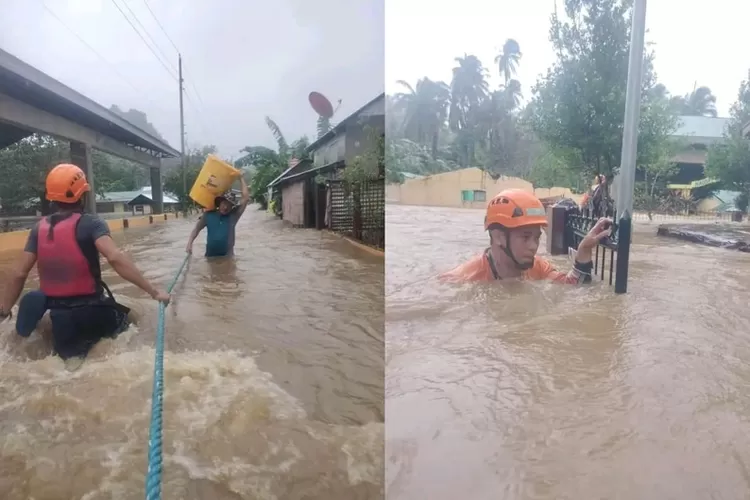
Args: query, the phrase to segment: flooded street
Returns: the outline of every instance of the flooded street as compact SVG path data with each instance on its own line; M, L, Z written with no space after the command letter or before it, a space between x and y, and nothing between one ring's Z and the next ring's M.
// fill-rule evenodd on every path
M581 289L548 283L498 283L455 286L435 283L434 276L481 252L489 242L482 226L484 211L391 205L387 209L386 323L386 493L389 500L522 499L576 500L587 499L746 499L750 490L750 312L748 305L750 255L655 237L657 224L637 223L632 247L629 293L618 297L602 281ZM570 264L566 257L552 261L565 270Z
M167 308L165 369L163 499L293 499L368 500L383 497L383 341L383 259L364 253L336 236L324 232L292 229L251 206L238 224L234 260L207 261L203 256L205 232L196 239L195 254L174 289L172 304ZM60 358L49 356L49 345L36 333L26 340L14 337L9 321L0 326L0 496L3 500L140 499L144 494L157 310L156 302L106 268L104 277L114 293L140 317L138 324L115 340L98 343L79 372L67 373ZM147 277L166 286L180 265L195 216L146 228L113 233L115 240L128 252ZM13 252L0 253L0 278L5 278Z

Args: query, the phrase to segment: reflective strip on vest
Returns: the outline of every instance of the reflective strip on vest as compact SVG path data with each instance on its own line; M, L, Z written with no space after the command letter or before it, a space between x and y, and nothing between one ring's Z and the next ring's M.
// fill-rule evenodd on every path
M55 224L53 231L53 240L48 239L50 224L48 216L39 221L37 241L37 265L41 290L46 296L54 298L64 298L91 295L97 293L97 286L96 281L92 274L89 262L81 249L76 237L76 228L81 216L80 212L73 214Z

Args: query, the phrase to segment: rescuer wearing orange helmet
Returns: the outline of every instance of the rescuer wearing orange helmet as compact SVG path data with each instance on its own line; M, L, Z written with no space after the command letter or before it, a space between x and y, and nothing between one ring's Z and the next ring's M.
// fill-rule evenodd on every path
M521 190L511 189L503 191L490 200L486 210L485 227L490 236L490 246L481 254L441 276L441 280L458 282L467 281L487 281L517 278L532 280L549 280L565 283L576 284L590 281L592 266L592 251L600 241L610 234L611 220L604 218L599 220L579 245L575 263L568 274L557 271L547 260L536 255L539 246L542 229L547 226L546 211L540 200L532 194Z
M25 338L30 335L46 312L50 311L55 352L66 361L67 369L75 369L81 364L91 347L104 337L114 337L129 326L128 308L116 302L110 290L102 280L99 255L103 255L112 267L121 277L137 286L159 301L167 304L171 296L151 285L126 255L119 250L112 239L106 222L95 215L83 213L86 197L91 189L82 170L74 164L59 164L51 170L46 179L46 199L53 203L56 212L40 220L31 230L22 256L0 302L0 319L8 318L12 307L19 298L31 269L36 263L39 276L40 290L27 293L20 302L16 326L17 333Z

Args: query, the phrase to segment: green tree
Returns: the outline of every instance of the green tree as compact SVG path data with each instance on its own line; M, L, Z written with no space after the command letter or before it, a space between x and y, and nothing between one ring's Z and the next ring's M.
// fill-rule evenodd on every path
M495 58L495 62L498 66L499 73L504 79L506 87L516 72L521 56L520 46L516 40L508 38L505 42L501 51Z
M279 126L270 117L266 117L265 121L277 142L278 152L263 146L248 146L242 149L244 155L234 163L237 167L246 169L250 178L249 187L251 199L260 205L260 209L266 209L271 200L268 197L268 184L284 172L289 166L291 160L295 159L300 161L309 159L308 149L310 144L309 138L304 136L289 144Z
M719 179L725 188L738 191L742 194L739 205L745 205L743 212L747 208L745 201L750 195L750 141L743 133L743 128L750 120L750 70L747 79L741 82L737 98L730 111L730 119L723 142L713 145L709 150L705 170L707 176Z
M530 123L537 136L555 149L574 150L580 157L579 169L590 177L597 172L611 176L618 171L621 151L629 51L631 2L615 0L565 0L565 9L568 20L563 21L553 14L550 37L558 57L553 66L534 88L534 96L531 103ZM651 149L662 147L663 133L647 129L653 121L644 115L660 112L670 114L664 106L651 107L656 79L653 69L653 52L645 54L642 96L644 120L641 124L638 145L639 159L653 156Z
M675 96L670 99L670 103L674 112L680 115L697 116L706 116L717 117L716 102L716 98L708 87L702 86L694 89L691 93L684 96Z
M17 213L26 211L37 204L35 200L40 200L46 205L44 198L45 189L44 184L47 173L56 164L70 161L69 144L47 136L35 134L19 141L0 151L0 164L3 170L4 181L0 185L0 202L4 213Z
M330 119L323 116L319 116L317 120L317 137L318 139L322 137L332 129L332 125Z
M451 98L448 118L450 128L456 135L456 143L459 159L459 164L463 167L473 166L475 162L475 156L476 144L482 134L478 124L483 101L488 97L488 84L486 80L487 72L481 62L476 56L467 54L455 59L457 66L453 68L453 75L451 83Z
M437 159L440 132L444 129L447 118L447 112L451 94L450 87L443 82L432 81L428 78L422 78L417 83L415 89L405 81L396 82L406 88L407 92L395 94L396 105L403 111L403 121L400 126L404 137L421 144L431 144L432 159Z
M0 163L3 167L6 181L0 185L0 199L6 213L25 211L37 205L36 198L43 206L43 211L47 211L47 203L44 197L44 184L46 176L50 169L57 164L70 161L69 143L46 136L34 134L0 151ZM149 177L147 169L141 165L94 149L91 156L94 170L94 188L97 196L109 191L124 191L135 190L149 183Z
M545 147L535 158L527 179L536 187L548 188L555 187L565 187L577 190L586 182L581 177L581 173L576 169L577 159L577 154L573 151L558 151Z

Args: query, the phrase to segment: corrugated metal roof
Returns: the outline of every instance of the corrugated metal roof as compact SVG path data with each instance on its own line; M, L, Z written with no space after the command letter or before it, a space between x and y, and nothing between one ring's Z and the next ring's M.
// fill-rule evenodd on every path
M697 137L718 139L723 137L724 132L729 123L730 118L717 118L701 116L680 116L678 119L678 129L671 135L675 137Z
M140 190L132 191L107 192L102 195L97 195L97 202L129 203L130 202L139 196L143 196L151 200L151 187L147 186ZM172 204L178 203L178 200L168 194L163 193L163 203Z

